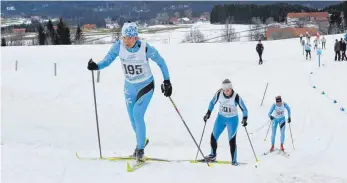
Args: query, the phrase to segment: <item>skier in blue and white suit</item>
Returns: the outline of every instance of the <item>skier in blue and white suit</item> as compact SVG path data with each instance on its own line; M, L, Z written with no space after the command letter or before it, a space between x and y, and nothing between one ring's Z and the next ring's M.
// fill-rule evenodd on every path
M124 91L128 114L131 122L132 127L136 135L137 145L133 155L138 159L142 159L144 156L144 150L145 146L148 142L146 138L146 127L144 117L147 107L151 100L154 90L154 78L152 74L148 59L153 60L161 69L164 80L163 84L161 86L162 91L167 98L172 95L172 87L167 66L164 60L155 48L150 45L145 41L141 41L138 39L137 24L130 22L123 24L122 31L122 39L114 43L105 58L97 64L91 60L88 62L88 70L100 70L107 67L119 56L121 62L123 73L125 77L125 82Z
M219 102L220 105L218 115L214 125L213 131L211 135L211 142L210 140L211 148L211 154L204 159L211 161L215 161L217 153L217 143L220 136L226 126L228 130L228 136L230 148L230 151L232 159L232 165L238 165L237 158L237 148L236 141L237 131L239 120L237 107L239 106L242 111L243 115L242 126L247 126L248 111L243 101L239 95L232 89L232 85L229 79L225 79L222 83L222 88L217 91L213 98L210 102L207 113L203 118L205 122L209 119L212 111L216 103Z
M276 99L276 104L273 104L268 114L269 117L272 121L272 132L271 145L270 152L274 151L274 147L276 134L278 124L280 126L281 136L281 143L280 150L284 151L284 147L283 146L285 138L285 121L286 123L285 114L285 109L287 110L288 114L288 123L292 122L291 121L291 111L287 103L282 102L282 100L281 96L278 96L274 99ZM273 116L272 113L275 112L275 113Z

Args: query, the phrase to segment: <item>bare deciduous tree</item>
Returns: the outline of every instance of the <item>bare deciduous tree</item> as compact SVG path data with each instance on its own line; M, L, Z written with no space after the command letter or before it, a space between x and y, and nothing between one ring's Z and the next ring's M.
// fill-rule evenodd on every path
M180 12L175 12L174 14L176 18L180 18Z
M203 42L204 38L204 36L199 29L191 29L191 31L185 35L185 39L182 41L185 42L196 43Z
M237 37L237 33L235 33L235 28L232 27L232 22L233 24L234 18L232 17L228 17L225 23L225 28L223 30L223 37L222 37L224 41L229 42L231 42L237 40L238 36Z
M274 23L275 23L274 18L272 17L270 17L266 19L265 24L268 25Z
M252 20L253 25L250 26L249 39L252 41L262 39L264 34L265 30L262 26L262 22L260 18L258 17L253 17Z
M192 13L193 15L192 9L187 9L187 11L186 9L184 13L187 18L191 19L192 17Z

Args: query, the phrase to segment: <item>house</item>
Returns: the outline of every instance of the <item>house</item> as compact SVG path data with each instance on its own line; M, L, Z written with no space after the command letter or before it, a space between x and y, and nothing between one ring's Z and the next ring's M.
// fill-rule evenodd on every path
M14 28L16 29L12 29L12 32L15 34L25 34L26 29L24 28Z
M106 28L111 29L116 28L114 29L120 28L120 26L117 21L112 21L112 19L108 17L108 18L105 19Z
M179 22L179 18L175 17L172 17L169 22L171 23L169 24L178 24Z
M181 18L178 20L180 24L190 24L192 22L189 18L185 17Z
M96 29L96 24L85 24L84 26L83 24L83 29Z
M307 31L310 35L317 35L318 30L315 28L311 27L303 28L299 28L289 27L283 28L271 27L267 29L266 34L267 40L288 39L286 38L295 38L300 36L300 34L305 35Z
M296 24L300 26L301 27L305 27L306 24L316 24L319 28L320 31L324 33L327 33L329 26L329 13L327 12L302 12L300 13L288 13L287 16L287 24Z

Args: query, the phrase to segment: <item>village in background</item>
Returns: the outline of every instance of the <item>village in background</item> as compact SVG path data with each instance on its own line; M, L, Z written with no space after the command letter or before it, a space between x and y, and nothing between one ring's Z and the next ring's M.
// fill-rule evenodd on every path
M342 33L346 31L346 22L343 11L336 10L332 11L306 12L303 10L300 12L287 12L284 18L269 17L265 19L262 17L253 17L246 23L235 20L233 16L222 17L220 22L211 21L211 13L222 10L218 6L213 8L211 12L194 13L192 9L187 6L182 13L176 12L171 15L167 13L157 13L156 17L148 20L130 20L137 23L139 28L140 38L157 42L166 43L172 42L177 43L223 42L242 41L271 40L294 38L308 33L311 35L324 35ZM121 27L124 21L115 20L109 16L104 17L102 26L90 23L84 24L80 24L79 20L72 21L59 17L53 17L34 15L26 15L6 16L3 12L1 15L1 32L2 46L43 45L90 44L109 44L118 40L121 35ZM166 34L167 36L158 40L155 38L155 34ZM15 10L15 6L6 7L7 11ZM346 6L347 2L342 2L340 6ZM134 11L145 11L134 8Z

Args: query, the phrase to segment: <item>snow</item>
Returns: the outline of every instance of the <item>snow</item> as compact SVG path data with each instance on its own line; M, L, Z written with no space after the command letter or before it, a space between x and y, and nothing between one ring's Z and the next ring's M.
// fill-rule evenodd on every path
M88 60L92 58L96 61L103 59L111 45L32 46L28 47L1 47L1 92L2 116L1 121L2 183L47 183L142 182L165 182L169 183L186 182L262 182L266 183L291 182L314 183L319 182L340 183L347 182L347 177L345 169L347 148L346 143L347 113L339 110L342 105L346 109L347 77L347 62L333 62L333 41L343 35L327 36L327 48L321 57L323 67L318 68L317 57L313 51L312 60L305 60L298 38L264 42L264 64L259 66L254 42L213 43L205 44L173 44L149 43L156 47L167 62L173 86L173 99L196 139L199 140L204 123L202 119L210 101L223 79L228 78L232 81L235 90L244 99L249 111L249 116L247 128L259 161L258 168L254 168L255 160L245 130L239 125L237 140L239 161L249 163L244 166L215 165L209 168L204 164L176 163L163 163L153 162L132 173L127 173L124 160L119 162L78 160L75 156L75 152L84 157L99 157L91 77L91 72L86 69ZM102 151L104 156L127 155L133 152L135 145L135 137L130 124L125 106L123 90L124 79L118 57L113 64L101 71L100 83L96 83L96 91ZM169 100L160 92L160 85L163 79L159 68L154 62L150 62L156 82L155 92L146 114L147 134L151 141L144 152L151 157L175 159L194 159L197 149ZM274 101L275 95L281 95L292 109L292 121L291 125L295 146L293 151L288 125L287 124L285 147L290 154L289 158L274 154L264 156L260 155L269 149L270 133L265 143L264 139L268 125L267 113ZM218 107L216 106L207 124L201 150L207 155L210 150L209 141ZM218 159L230 160L227 132L225 130L219 139ZM266 83L269 83L263 106L260 106ZM57 63L57 76L54 76L53 63ZM18 59L18 70L13 69ZM279 135L275 144L279 147ZM325 91L328 96L322 95L320 91ZM339 101L335 105L332 100Z

